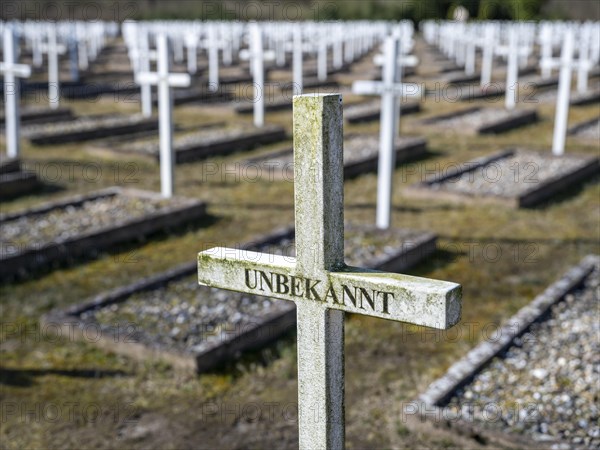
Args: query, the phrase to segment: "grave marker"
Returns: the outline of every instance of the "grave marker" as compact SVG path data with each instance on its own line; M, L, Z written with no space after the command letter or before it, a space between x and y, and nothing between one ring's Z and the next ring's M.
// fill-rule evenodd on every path
M573 65L574 39L572 29L565 32L560 61L560 70L558 91L555 118L552 151L555 156L559 156L564 154L564 150L568 121L569 103Z
M264 51L263 46L263 38L262 31L257 23L251 23L249 33L249 50L242 50L239 57L244 60L250 60L251 64L251 70L253 75L254 95L253 101L254 103L254 126L261 128L264 124L264 60L274 60L275 56L274 51Z
M310 95L294 96L294 147L296 246L296 258L225 248L213 248L198 254L198 270L199 284L235 291L263 295L296 302L297 308L298 351L299 445L301 449L343 449L345 436L344 411L344 311L444 329L459 322L461 307L461 288L459 284L346 266L344 262L343 173L343 140L341 95Z
M66 53L67 49L64 45L57 42L57 35L56 24L50 24L47 31L47 43L40 43L40 50L48 55L48 88L49 104L51 109L58 109L60 102L60 91L59 68L59 60L58 55Z
M394 37L387 37L385 43L383 60L384 64L382 82L368 81L355 81L352 87L353 93L365 95L381 95L380 150L378 168L378 182L376 226L382 229L390 228L393 179L393 174L395 166L395 140L398 133L399 109L399 98L408 95L420 95L421 89L417 84L406 84L401 82L401 69L404 59L399 59L399 41Z
M7 155L10 158L17 158L20 154L20 90L18 78L28 78L31 74L31 70L29 66L16 63L18 51L18 47L13 28L5 25L3 37L3 45L4 61L0 63L0 72L4 77L5 126Z
M157 72L153 73L149 72L138 72L135 78L137 84L146 83L158 86L159 132L161 188L162 196L170 199L173 195L174 179L173 126L173 120L172 116L173 104L173 100L171 94L171 87L185 87L189 86L191 81L189 74L175 73L169 73L170 68L169 51L169 42L166 34L161 34L157 36L157 50L158 62Z

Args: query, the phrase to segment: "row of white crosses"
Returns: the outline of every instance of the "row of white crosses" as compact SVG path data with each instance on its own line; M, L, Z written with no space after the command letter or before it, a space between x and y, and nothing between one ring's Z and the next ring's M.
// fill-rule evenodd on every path
M60 99L60 87L59 56L69 53L70 60L71 78L76 81L79 79L79 69L86 70L90 62L94 60L105 43L107 37L117 35L118 27L114 22L100 22L96 23L70 22L24 22L0 23L0 30L6 27L14 28L22 38L26 48L30 49L32 53L32 62L34 67L40 67L43 63L43 54L47 55L48 79L48 98L50 108L55 109L59 107Z
M344 388L344 317L347 312L442 329L447 329L459 321L461 313L461 287L454 283L346 266L344 259L343 162L342 98L339 94L320 95L310 94L294 97L293 107L295 192L295 258L220 247L201 252L198 256L198 281L202 285L296 302L297 317L298 393L299 448L339 450L345 448Z

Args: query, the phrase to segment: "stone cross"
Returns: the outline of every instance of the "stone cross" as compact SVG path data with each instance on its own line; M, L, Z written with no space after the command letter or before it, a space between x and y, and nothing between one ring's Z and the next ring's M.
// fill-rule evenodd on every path
M553 140L552 151L555 156L560 156L564 154L564 148L568 123L569 101L571 85L571 79L573 68L574 38L572 30L567 30L564 35L563 46L561 51L559 83L555 117Z
M173 125L172 113L173 107L173 100L171 96L171 87L185 87L189 86L191 81L189 74L175 73L169 73L170 68L169 53L169 42L166 34L161 34L157 36L157 53L158 57L157 68L157 72L153 73L149 72L138 72L135 77L137 84L146 83L158 86L159 127L160 155L161 192L164 198L171 198L173 194L174 180Z
M16 64L18 49L13 28L5 25L3 37L3 47L4 61L0 63L0 72L4 77L5 127L7 155L10 158L17 158L20 154L20 114L19 109L20 95L19 82L16 77L25 78L31 76L31 70L29 66L21 64Z
M59 61L58 56L61 54L65 54L67 50L66 46L57 42L57 32L55 24L49 24L47 35L47 42L40 45L40 50L48 55L48 88L49 104L51 109L55 109L59 108L60 98Z
M262 31L257 23L251 23L249 32L250 46L249 50L244 50L240 51L240 58L244 60L250 60L251 64L251 70L253 75L254 95L253 101L254 113L254 125L259 128L264 126L264 60L274 60L275 56L274 51L264 51L263 46L263 38Z
M394 36L386 37L384 48L384 57L383 78L382 82L368 81L354 81L352 88L353 93L364 95L381 95L380 146L378 168L378 179L376 225L378 228L385 229L390 228L393 181L393 174L395 167L395 140L398 133L399 109L399 99L403 96L420 94L421 90L417 84L401 83L401 69L403 60L399 58L399 42Z
M341 96L337 94L309 94L294 97L294 142L296 258L225 248L213 248L198 254L198 277L202 285L296 302L298 341L298 392L299 448L304 449L343 449L345 436L344 411L344 312L348 312L444 329L459 322L461 311L461 286L454 283L346 266L344 260L343 173L343 133Z
M318 41L317 48L318 46L317 66L317 79L320 81L326 81L328 73L327 66L328 51L327 50L327 36L322 35L318 37Z

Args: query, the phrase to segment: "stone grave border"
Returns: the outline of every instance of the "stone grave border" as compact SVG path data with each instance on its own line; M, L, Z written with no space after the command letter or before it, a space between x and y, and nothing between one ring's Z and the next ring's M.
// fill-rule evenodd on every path
M41 184L36 174L30 171L22 171L19 166L17 170L8 172L0 171L0 199L11 199L34 191L39 188Z
M289 310L268 315L265 319L248 327L233 336L227 333L227 338L221 338L218 344L199 353L163 349L136 342L134 337L115 336L115 330L111 330L107 336L100 336L95 343L104 349L126 355L134 359L156 358L167 361L177 369L199 373L210 370L226 361L234 359L243 352L260 348L274 341L296 325L296 311L294 307ZM58 328L79 339L85 340L85 329L93 324L97 331L97 325L92 321L84 321L79 317L82 313L114 304L125 302L133 294L160 288L171 282L176 281L184 277L197 274L197 262L193 261L127 285L100 294L68 308L60 310L54 310L42 317L42 324ZM383 255L368 262L367 267L380 270L401 272L418 263L436 251L437 236L429 232L423 232L410 242L411 246L404 246L391 256ZM239 247L243 250L252 250L265 245L275 244L281 240L294 238L294 227L284 227L265 235L260 236ZM376 231L374 227L353 225L357 229Z
M128 220L119 226L108 226L100 229L47 243L37 248L27 250L21 253L0 259L0 279L8 279L20 277L24 271L34 271L41 267L70 260L94 252L102 252L113 246L145 237L164 229L174 228L195 220L199 220L207 216L206 209L206 203L195 199L176 197L179 205L170 205L160 212ZM44 213L69 206L77 206L87 201L112 196L121 195L143 199L156 200L163 199L158 193L129 188L112 187L90 193L76 196L44 204L38 207L7 214L0 214L0 225L5 221Z
M417 160L427 156L427 140L419 136L402 136L406 139L410 139L402 146L396 147L395 151L396 155L396 167L407 162ZM366 173L377 172L378 164L378 152L371 156L348 164L344 163L343 171L344 179L354 178ZM241 161L237 170L241 173L250 170L260 164L271 159L275 159L280 156L291 155L293 152L291 147L289 148L279 149L269 153ZM277 167L269 175L272 181L293 181L293 173L288 177L284 176L284 170L289 171L290 168ZM350 134L345 139L350 139L354 136Z
M474 128L466 128L465 134L493 134L500 133L538 121L538 115L536 110L527 110L517 110L511 111L511 116L486 123ZM427 118L420 121L418 125L425 126L434 126L439 122L447 119L459 117L487 108L483 106L474 106L468 108ZM457 129L443 129L442 132L457 132Z
M348 113L344 113L344 120L349 124L354 124L379 120L381 115L381 108L374 108L370 111L354 114ZM401 116L419 113L421 110L421 103L418 101L410 101L412 102L401 103L400 108ZM363 102L348 105L348 108L352 106L361 106ZM371 103L369 100L363 103Z
M423 181L411 185L406 188L405 193L411 196L427 199L441 199L459 203L467 203L474 201L484 204L498 204L514 208L520 208L531 207L547 199L558 192L563 190L584 180L597 172L600 167L600 159L591 156L586 165L559 178L555 177L536 184L515 196L508 196L504 197L498 196L471 194L464 194L439 190L435 191L429 187L433 184L444 181L450 178L474 171L496 161L513 155L518 149L509 148L485 157L477 158L466 163L465 167L449 170L444 175L437 175Z
M39 146L60 144L98 139L106 136L107 134L112 136L121 135L143 131L158 130L158 122L157 118L145 118L133 123L126 121L122 124L117 123L107 126L103 126L90 129L86 129L78 130L76 129L62 133L43 132L33 133L26 133L25 136L31 143ZM100 118L112 116L113 114L97 116ZM120 115L114 115L116 118Z
M444 409L448 402L459 389L469 384L477 374L484 370L495 357L502 354L514 344L514 340L528 331L532 324L545 320L550 311L551 307L563 300L566 295L580 286L600 262L600 255L587 255L577 264L569 269L557 280L505 322L498 331L499 338L492 341L483 341L452 365L445 374L434 381L404 410L404 414L417 416L422 420L428 420L437 426L443 426L463 435L486 441L489 445L516 446L520 448L547 448L559 442L539 442L528 438L510 434L506 435L486 429L461 417L447 417ZM571 443L568 448L574 448Z
M71 108L67 107L60 107L54 110L50 108L46 108L37 110L29 110L25 107L21 109L20 121L22 125L40 124L61 121L67 121L75 118L75 115ZM0 115L0 129L3 131L5 127L5 120L4 111Z
M191 162L217 156L225 156L234 153L250 150L258 146L271 144L287 139L287 134L284 128L279 126L266 126L262 128L254 129L251 134L247 134L230 138L205 143L201 141L190 143L178 147L174 145L175 164ZM109 154L113 156L133 155L152 159L159 162L159 153L147 153L139 151L129 151L126 149L119 150L115 149L110 146L101 146L97 148L91 147L87 150L92 153L105 154Z
M600 116L587 120L576 124L568 128L567 133L570 136L572 136L577 139L578 138L576 135L580 130L585 128L595 123L600 120Z

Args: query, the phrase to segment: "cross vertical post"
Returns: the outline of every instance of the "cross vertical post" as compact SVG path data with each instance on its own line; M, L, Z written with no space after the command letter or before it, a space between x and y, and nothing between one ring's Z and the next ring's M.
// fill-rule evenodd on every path
M393 175L395 164L395 156L394 145L397 133L399 114L397 96L390 92L382 96L381 105L380 146L378 169L377 188L378 196L376 216L376 227L383 229L389 228L391 221L391 210L393 183ZM397 39L389 38L385 41L384 55L388 63L383 66L383 85L391 86L397 81L398 67L396 63L399 52L399 43Z
M5 127L7 154L8 158L17 158L20 154L20 89L18 77L25 78L30 76L31 70L29 66L21 64L16 64L18 48L13 27L8 25L4 27L3 42L4 61L0 65L0 71L4 76Z
M567 30L564 37L563 46L561 53L559 83L554 127L552 151L555 156L560 156L564 154L569 107L569 99L570 95L572 67L573 61L574 39L572 30Z
M264 124L264 76L263 53L263 42L262 31L258 24L252 24L250 31L250 44L252 55L251 64L254 81L254 89L255 93L253 101L254 101L254 125L261 128Z
M492 76L492 69L494 52L495 34L495 24L486 24L485 29L485 37L483 46L483 50L481 72L480 86L485 87L490 84Z
M169 198L173 196L174 182L174 168L175 159L173 149L173 121L172 117L173 109L173 102L168 81L169 71L169 63L168 38L164 33L157 37L157 57L158 55L157 68L158 76L162 78L158 84L159 126L160 153L161 191L164 197Z
M294 95L298 95L302 94L303 88L303 48L302 25L298 24L295 24L293 32L293 89Z
M507 56L507 69L506 90L505 105L506 109L511 110L515 108L518 95L518 87L517 83L518 75L518 31L513 24L508 31L509 35L508 53Z
M293 133L295 146L294 157L295 177L296 230L297 268L308 276L316 278L325 271L332 271L344 266L343 215L343 152L334 150L343 147L342 109L341 97L334 95L316 97L312 96L299 96L294 98L294 108ZM343 311L324 309L317 303L306 302L297 305L298 341L298 380L300 443L302 449L316 448L339 449L344 448L344 315Z

